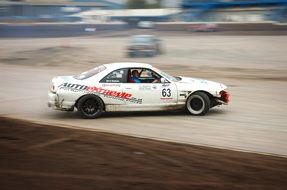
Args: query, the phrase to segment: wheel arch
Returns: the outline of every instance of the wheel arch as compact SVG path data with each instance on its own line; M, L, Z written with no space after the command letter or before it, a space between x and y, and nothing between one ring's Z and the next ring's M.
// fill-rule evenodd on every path
M204 93L209 97L210 101L211 105L210 103L210 108L214 107L218 105L222 105L216 101L216 97L214 96L210 93L204 90L198 90L196 91L195 91L189 94L187 98L186 99L186 103L187 105L188 98L195 93L200 92Z
M186 104L187 102L189 97L194 94L198 92L200 92L204 93L208 96L210 100L213 100L214 98L214 96L208 92L204 90L198 90L196 91L195 91L189 94L187 98L186 99Z

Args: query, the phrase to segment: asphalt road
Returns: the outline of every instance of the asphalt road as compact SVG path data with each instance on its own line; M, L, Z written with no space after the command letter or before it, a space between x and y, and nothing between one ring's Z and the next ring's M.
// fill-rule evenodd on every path
M97 130L109 132L162 140L203 145L248 151L282 155L287 157L287 136L286 117L287 113L286 109L287 83L283 81L266 81L246 80L216 79L220 82L227 84L232 95L232 99L230 105L212 109L209 114L203 117L190 116L184 112L167 112L123 113L104 114L101 118L93 120L84 120L76 113L69 113L51 110L47 106L47 91L51 77L61 73L68 73L60 70L25 67L5 66L1 66L1 73L0 77L1 85L0 115L30 120L42 123L46 123L60 125L66 127L84 128L90 130Z

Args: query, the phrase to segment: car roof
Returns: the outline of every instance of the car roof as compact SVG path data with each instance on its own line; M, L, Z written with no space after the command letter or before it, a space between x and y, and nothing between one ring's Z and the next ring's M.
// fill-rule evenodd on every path
M114 63L104 64L105 67L110 70L111 69L116 70L114 69L127 68L134 67L147 68L151 69L153 67L149 64L144 63L130 62L118 62Z

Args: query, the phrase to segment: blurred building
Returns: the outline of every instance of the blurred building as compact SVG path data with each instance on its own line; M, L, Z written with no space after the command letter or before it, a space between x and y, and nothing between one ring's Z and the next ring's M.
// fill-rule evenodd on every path
M173 18L177 15L181 13L181 9L175 8L167 8L163 9L132 9L110 10L98 10L98 9L80 12L73 15L71 16L78 17L83 21L88 22L97 22L118 21L123 21L128 23L132 25L137 23L141 21L150 21L161 22L173 20Z
M182 0L181 7L184 11L183 20L188 21L227 21L252 22L270 20L282 22L287 22L287 0Z
M35 0L4 0L0 2L0 21L15 21L13 20L22 21L69 21L77 19L70 16L67 16L80 12L95 9L121 9L125 6L121 3L116 3L115 1L103 0L43 0L39 1Z
M162 9L145 9L129 10L125 9L126 0L0 0L0 22L22 22L44 22L67 21L104 21L119 20L131 23L136 23L142 21L155 21L159 22L170 21L195 21L200 22L204 21L247 22L276 21L283 22L287 22L287 0L161 0ZM152 2L155 0L148 0L147 1Z

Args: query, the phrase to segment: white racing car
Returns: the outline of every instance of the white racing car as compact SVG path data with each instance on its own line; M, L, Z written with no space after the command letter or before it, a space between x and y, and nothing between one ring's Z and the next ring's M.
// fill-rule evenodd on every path
M129 111L153 111L166 110L187 109L193 115L205 115L209 109L215 106L229 103L229 94L226 90L226 86L222 84L210 81L200 79L184 77L174 77L148 64L138 63L112 63L110 64L105 64L75 76L59 76L52 79L49 95L49 99L48 106L59 110L72 111L76 108L84 118L96 118L100 116L102 112Z

